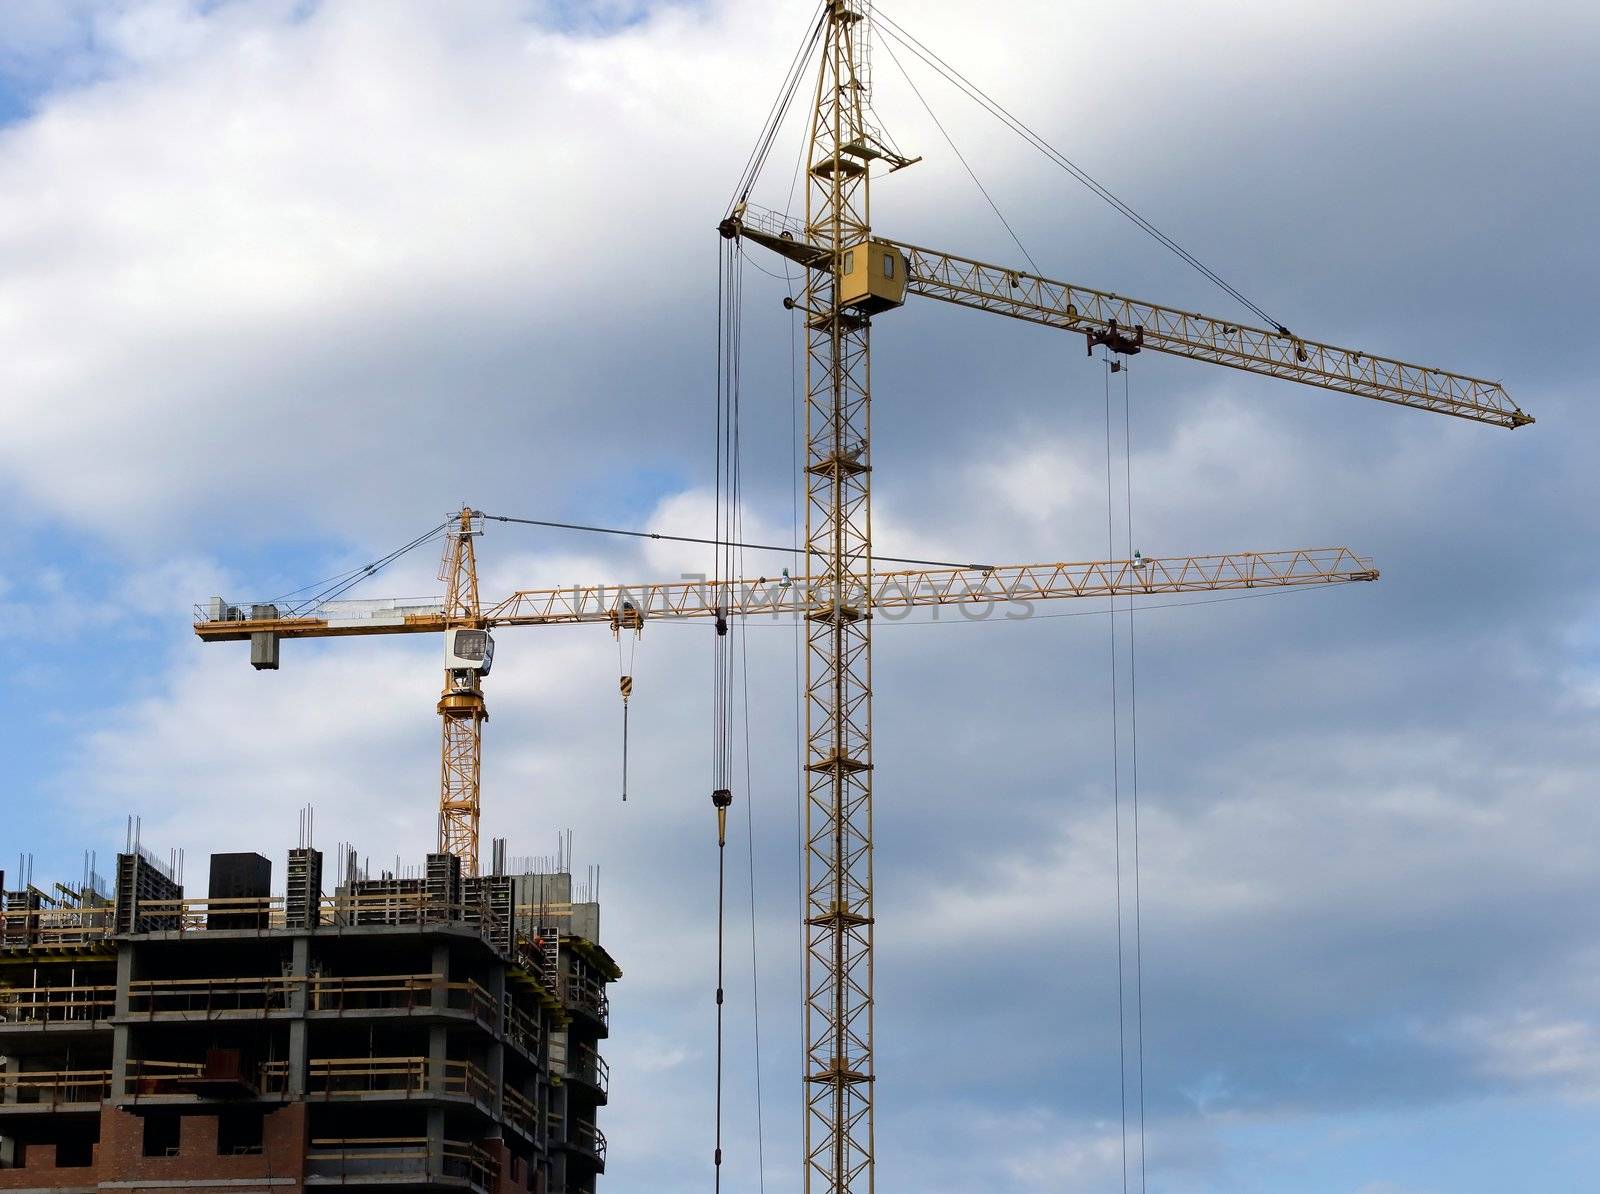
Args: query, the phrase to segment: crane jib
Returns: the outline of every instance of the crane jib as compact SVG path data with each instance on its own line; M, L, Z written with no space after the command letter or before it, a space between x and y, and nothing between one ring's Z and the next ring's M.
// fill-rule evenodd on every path
M804 615L841 608L868 610L893 621L897 611L931 607L1030 603L1083 597L1168 595L1180 593L1292 587L1376 580L1378 574L1370 559L1341 547L1107 561L1034 563L876 572L851 576L837 602L827 582L765 577L724 581L695 578L635 584L576 585L516 592L481 610L484 627L596 623L637 630L649 619L750 618ZM348 602L278 617L265 616L266 607L231 606L219 601L197 607L194 631L204 641L247 641L264 634L280 639L447 632L451 625L441 606L429 611L410 603L408 613L393 614L394 601L373 602L373 612L352 611ZM238 616L215 617L216 610Z
M909 293L1084 334L1089 350L1101 345L1120 355L1146 349L1514 430L1536 421L1513 403L1500 383L1302 338L1285 329L1264 329L1055 280L906 243L873 238L905 256ZM753 226L749 211L723 221L722 235L744 237L812 270L835 269L833 252L807 241L799 229Z
M1333 390L1509 428L1530 424L1535 420L1515 406L1499 383L1300 338L1284 330L1261 329L895 242L890 242L909 260L909 293L1087 334L1092 345L1112 338L1124 342L1107 344L1114 351L1143 348Z

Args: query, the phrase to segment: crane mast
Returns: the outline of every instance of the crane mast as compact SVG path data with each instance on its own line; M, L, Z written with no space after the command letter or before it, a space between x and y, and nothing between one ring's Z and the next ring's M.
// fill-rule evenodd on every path
M438 835L440 852L460 856L464 874L477 874L481 796L480 778L483 724L488 718L482 683L492 651L480 605L474 539L480 532L472 509L464 507L459 513L458 525L449 531L439 577L447 584L442 614L446 648L444 687L436 707L442 722L441 774ZM482 648L465 652L479 656L476 660L459 658L460 631L478 632Z
M1533 423L1497 383L1303 339L1282 326L1265 330L1061 282L871 235L869 167L880 160L893 171L913 163L883 142L868 123L868 0L826 0L816 87L808 136L804 227L748 204L749 185L718 228L726 239L747 238L804 267L801 308L806 324L806 538L808 587L843 595L850 577L871 575L870 319L900 306L913 294L1081 333L1091 354L1097 346L1119 356L1150 350L1509 429ZM870 586L858 602L834 597L808 614L806 665L806 832L805 1191L852 1194L874 1190L872 693L871 634L875 590Z
M871 604L849 606L842 599L852 575L871 573L870 324L868 317L841 304L843 256L870 238L870 162L881 154L867 127L862 12L847 0L832 0L827 14L808 139L805 232L808 241L828 253L832 269L806 271L802 306L806 316L806 575L811 588L823 584L835 597L808 618L805 681L806 736L805 1112L806 1191L873 1189L873 988L871 660Z

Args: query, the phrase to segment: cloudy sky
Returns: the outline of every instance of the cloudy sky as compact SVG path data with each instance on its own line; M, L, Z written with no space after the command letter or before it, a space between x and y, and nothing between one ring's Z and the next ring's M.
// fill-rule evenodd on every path
M1304 334L1502 380L1538 425L1512 433L1142 355L1129 373L1134 547L1155 554L1350 544L1384 570L1378 584L1147 609L1136 616L1147 1187L1173 1194L1423 1194L1590 1190L1600 1157L1600 814L1600 566L1596 560L1596 315L1600 10L1582 2L1073 4L925 2L885 9L1274 314ZM371 860L421 859L434 835L436 642L287 643L280 673L253 674L241 645L202 648L188 631L192 602L267 597L378 557L467 502L492 513L707 534L711 525L716 225L808 14L807 2L9 0L0 16L0 501L0 659L8 677L0 867L32 851L39 879L76 878L90 849L106 872L132 813L157 852L259 849L281 861L303 805L316 806L319 845L350 841ZM884 625L877 638L879 1155L886 1189L1123 1190L1109 617L1064 603L1042 618ZM650 627L635 662L631 801L621 804L616 645L597 628L505 632L489 693L484 825L517 855L550 853L563 826L602 875L606 941L628 972L615 1000L609 1191L699 1191L709 1180L715 855L710 807L710 631ZM876 538L882 553L993 560L1097 559L1107 554L1105 376L1076 337L917 302L876 321ZM736 808L729 1172L734 1189L799 1189L794 631L765 625L746 634L751 779ZM937 81L912 76L1032 255L1049 274L1238 319L1231 301ZM875 188L875 225L897 238L1009 263L1019 252L881 47L874 106L899 145L926 160ZM792 323L767 259L745 266L746 531L784 542L793 532ZM491 524L480 545L488 593L545 583L672 577L710 564L704 552ZM431 545L369 583L370 596L436 593ZM788 128L756 198L783 208L799 141Z

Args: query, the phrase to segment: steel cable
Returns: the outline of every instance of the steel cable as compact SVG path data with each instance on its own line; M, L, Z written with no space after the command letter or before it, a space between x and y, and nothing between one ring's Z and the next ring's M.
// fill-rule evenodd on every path
M1124 201L969 80L942 58L918 40L891 18L879 11L878 17L887 35L943 78L1135 225L1257 316L1282 333L1289 334L1287 328L1256 303Z

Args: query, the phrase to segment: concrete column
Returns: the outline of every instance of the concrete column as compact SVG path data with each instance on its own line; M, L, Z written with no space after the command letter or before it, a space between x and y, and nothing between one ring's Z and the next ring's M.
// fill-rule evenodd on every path
M496 1018L499 1028L489 1048L487 1059L486 1070L493 1094L493 1109L498 1119L504 1119L504 1046L503 1041L505 1026L501 1019L504 1013L505 999L505 967L503 962L497 962L492 970L487 986L489 995L494 1005Z
M448 1006L448 984L450 976L450 952L448 942L439 941L432 948L430 969L433 976L430 986L430 1002L433 1008L440 1009ZM441 1090L444 1082L444 1066L447 1056L447 1035L443 1026L436 1025L429 1028L429 1085Z
M435 977L431 981L430 997L433 1007L440 1008L448 1006L448 983L450 976L450 949L448 941L435 942L432 950L430 970ZM436 1024L429 1027L429 1083L436 1091L443 1088L448 1050L447 1027ZM436 1172L442 1173L445 1136L445 1120L443 1108L432 1108L427 1115L427 1134L430 1165Z
M445 1123L445 1114L443 1108L433 1108L427 1112L427 1139L430 1170L435 1174L442 1174L444 1165Z
M13 1169L16 1165L16 1142L12 1138L0 1136L0 1168ZM0 1056L0 1063L3 1063L5 1073L10 1076L20 1072L20 1062L18 1058L9 1054ZM18 1093L14 1086L8 1085L3 1097L3 1102L10 1103L17 1101Z
M437 1090L443 1090L445 1076L445 1064L447 1060L448 1042L447 1028L443 1025L434 1025L429 1028L428 1078L430 1086Z
M129 1095L128 1066L131 1051L131 1027L126 1021L131 1011L131 982L135 979L134 948L133 942L124 941L118 947L114 1016L119 1022L113 1025L113 1044L111 1068L111 1092L113 1099Z
M291 959L291 976L293 983L290 992L290 1008L294 1015L289 1024L287 1070L287 1093L291 1099L302 1099L306 1095L308 1067L308 1024L305 1018L308 1004L308 989L307 980L310 970L310 937L303 936L294 938Z
M435 976L432 981L430 996L434 1008L443 1008L448 1006L448 984L450 977L450 947L448 941L440 941L435 943L432 950L430 971Z

